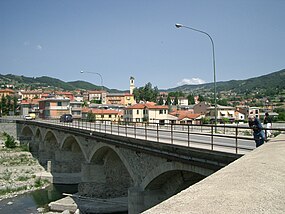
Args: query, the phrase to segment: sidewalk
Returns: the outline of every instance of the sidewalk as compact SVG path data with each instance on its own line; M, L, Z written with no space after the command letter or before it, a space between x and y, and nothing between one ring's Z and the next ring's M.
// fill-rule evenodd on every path
M272 214L285 213L285 134L281 134L267 143L249 153L222 169L198 183L181 192L156 206L144 212L146 214L167 213L171 214L192 213L247 213L265 213Z

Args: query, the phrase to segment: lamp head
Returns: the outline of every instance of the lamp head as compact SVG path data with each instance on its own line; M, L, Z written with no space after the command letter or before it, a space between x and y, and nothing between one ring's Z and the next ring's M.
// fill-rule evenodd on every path
M180 28L184 26L181 24L176 23L175 26L178 28Z
M84 73L83 69L82 71L81 69L80 73Z

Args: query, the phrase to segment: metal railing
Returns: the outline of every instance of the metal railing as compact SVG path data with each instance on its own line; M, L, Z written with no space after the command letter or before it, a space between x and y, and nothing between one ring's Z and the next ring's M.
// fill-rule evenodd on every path
M49 123L61 126L71 127L90 131L90 133L94 132L98 132L115 135L144 140L155 142L172 144L189 147L193 147L239 154L243 154L255 148L255 141L253 140L252 131L246 124L238 125L234 124L226 125L206 125L184 124L163 124L155 123L123 122L125 121L115 122L103 120L91 122L83 119L74 119L72 123L68 122L61 122L57 119L49 120L41 120L39 119L34 122ZM270 129L264 128L265 134L269 130L275 135L285 131L285 128L272 128Z

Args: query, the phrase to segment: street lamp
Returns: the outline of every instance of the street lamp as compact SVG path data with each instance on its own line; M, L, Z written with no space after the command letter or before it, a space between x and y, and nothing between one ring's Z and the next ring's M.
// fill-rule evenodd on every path
M96 72L89 72L81 70L80 73L83 73L81 74L86 73L95 74L99 76L101 80L101 89L102 93L101 98L101 104L103 104L103 79L101 74Z
M215 113L215 125L217 125L217 104L216 87L216 76L215 61L215 57L214 44L213 40L210 35L206 32L190 27L182 25L183 24L176 24L174 25L178 28L183 28L183 27L194 31L202 33L208 36L211 42L212 46L212 54L213 64L214 80L214 97Z

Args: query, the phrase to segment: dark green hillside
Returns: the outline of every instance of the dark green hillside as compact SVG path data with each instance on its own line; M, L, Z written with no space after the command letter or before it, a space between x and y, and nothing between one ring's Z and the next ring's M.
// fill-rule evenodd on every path
M238 94L255 92L257 91L269 93L273 93L278 94L280 91L285 90L285 69L278 71L270 74L244 80L233 80L222 82L217 82L217 91L230 91L238 93ZM189 92L200 91L202 92L210 89L213 90L213 83L206 83L208 84L192 85L185 85L174 88L169 89L166 91L178 91Z
M69 91L75 90L76 88L70 84L65 82L58 79L45 76L41 77L38 77L34 79L39 83L41 83L45 85L46 86L51 86L57 88L58 88Z
M74 81L70 82L67 82L75 88L79 89L92 90L101 90L102 88L101 86L97 86L91 83L83 81ZM106 90L106 89L104 86L103 88Z
M217 82L217 92L225 91L229 91L234 92L238 94L245 94L256 93L264 95L277 95L285 91L285 69L266 75L245 80L233 80L221 82ZM83 81L79 81L65 82L61 80L50 77L45 76L41 77L31 77L19 76L10 74L6 75L0 75L0 84L3 85L7 84L11 84L15 85L16 89L35 89L40 88L62 90L71 91L79 89L82 90L101 90L101 86L95 85L91 83ZM205 83L207 84L193 85L186 85L159 91L165 91L170 92L181 91L185 93L205 94L211 94L213 91L213 83ZM103 89L111 93L116 93L129 92L127 91L122 91L114 89L109 89L103 86Z

